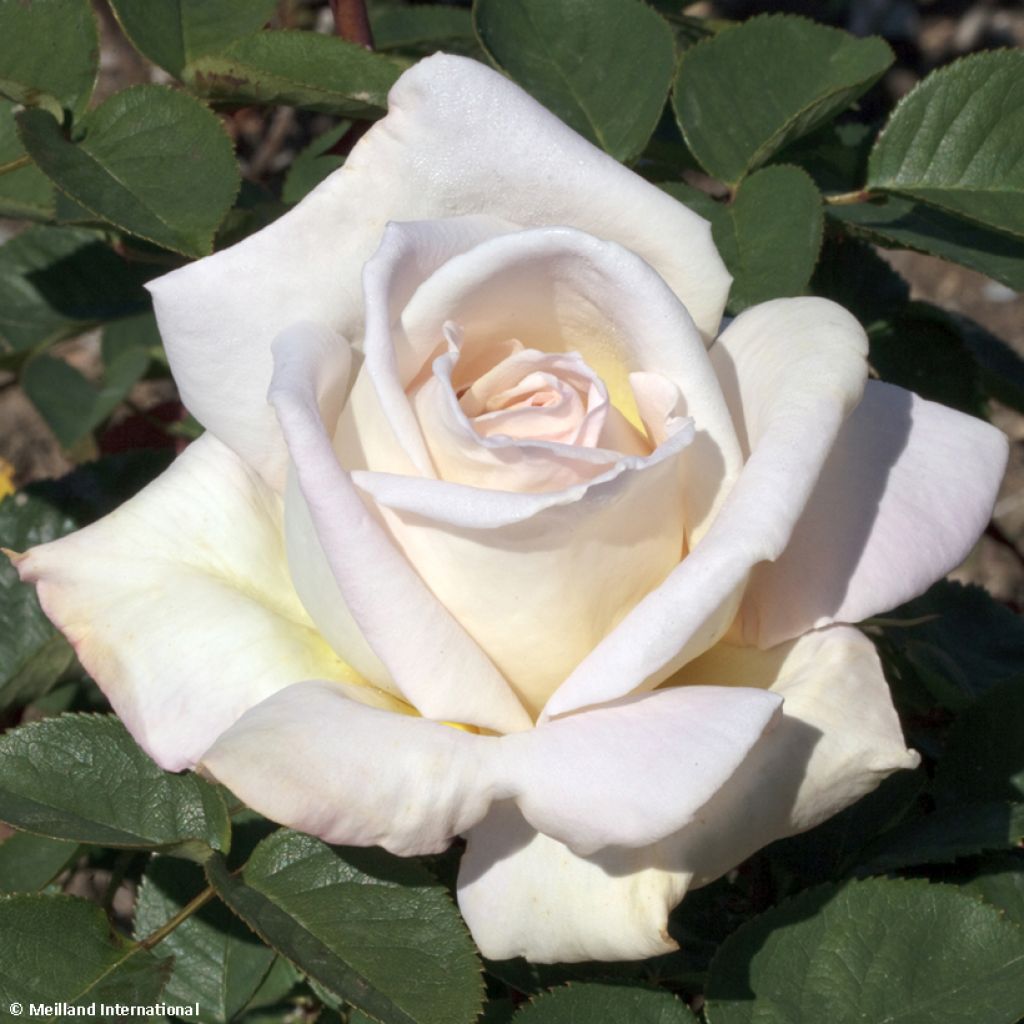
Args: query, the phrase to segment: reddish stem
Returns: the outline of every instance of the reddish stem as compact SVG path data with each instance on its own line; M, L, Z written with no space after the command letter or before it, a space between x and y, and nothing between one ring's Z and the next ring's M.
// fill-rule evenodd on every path
M365 0L330 0L334 17L336 34L343 39L359 44L372 51L374 44L366 8Z

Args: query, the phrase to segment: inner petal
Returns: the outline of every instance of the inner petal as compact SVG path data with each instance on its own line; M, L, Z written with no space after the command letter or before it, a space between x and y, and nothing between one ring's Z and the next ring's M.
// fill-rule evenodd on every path
M509 355L463 388L457 388L461 360L452 373L452 384L457 390L460 407L479 436L545 440L564 444L597 447L610 410L607 389L602 381L577 353L552 354L525 348L514 338Z

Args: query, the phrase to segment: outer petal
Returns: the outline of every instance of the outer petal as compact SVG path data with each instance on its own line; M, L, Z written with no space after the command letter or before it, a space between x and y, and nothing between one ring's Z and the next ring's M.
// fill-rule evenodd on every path
M201 758L205 768L249 804L276 820L334 842L360 845L379 844L399 854L435 852L479 821L494 800L514 799L530 823L585 854L610 845L643 846L679 829L721 788L776 719L781 701L761 689L685 688L650 695L568 718L535 730L498 737L475 735L434 722L379 711L347 699L334 684L311 680L282 691L246 714Z
M655 843L640 849L611 848L580 858L564 845L534 831L514 808L501 804L469 832L459 880L459 905L485 955L496 958L520 955L539 962L642 958L674 948L666 932L667 917L690 883L704 885L771 841L813 826L867 793L892 771L915 766L917 756L907 751L872 644L854 629L834 627L767 651L718 645L670 680L672 685L764 686L785 699L780 723L762 737L733 776L685 827Z
M296 325L276 343L277 365L269 397L276 410L292 457L297 487L288 496L304 500L303 520L308 516L316 530L317 549L307 557L296 551L294 565L315 563L321 546L342 598L355 623L402 693L425 715L503 731L528 728L532 722L500 674L423 583L364 504L334 452L324 421L322 392L336 391L339 364L347 369L348 349L344 341L319 325ZM290 540L301 543L301 533L290 532ZM323 580L309 580L311 591Z
M162 767L172 770L190 767L215 738L246 710L276 691L312 674L328 678L352 697L396 709L398 705L373 689L354 685L360 678L322 641L292 588L283 551L280 499L224 445L208 434L188 447L164 475L109 516L71 536L34 548L15 559L23 580L36 583L43 608L73 644L85 669L95 678L135 738Z
M621 243L652 265L686 305L705 337L714 334L731 281L713 244L708 223L586 142L505 78L473 61L439 54L420 63L398 80L389 97L390 114L362 139L344 165L291 212L238 245L176 271L151 284L156 311L174 373L186 403L202 422L277 485L283 485L287 460L273 419L262 401L272 373L270 343L284 329L296 321L317 320L352 340L362 337L361 269L378 245L386 222L484 213L523 226L566 224Z
M610 700L641 687L653 687L722 638L735 616L750 572L757 563L777 559L785 549L848 412L860 401L866 375L866 337L858 322L837 304L814 298L774 300L746 311L729 326L711 352L742 443L751 455L709 531L658 589L647 595L591 653L552 696L544 715L557 715L591 704Z
M813 827L863 797L894 771L916 767L920 757L905 748L902 732L874 645L862 634L851 627L833 626L765 651L722 644L690 664L672 679L669 685L766 685L785 700L780 724L756 746L741 768L703 809L694 823L679 834L684 866L695 875L695 885L709 882L769 842Z
M638 959L670 952L678 946L667 933L668 912L683 898L690 876L671 867L672 849L666 842L639 849L611 848L586 859L576 855L564 845L534 830L512 804L499 804L471 831L459 871L458 904L483 955L494 960L523 956L534 962L608 961Z
M964 559L989 520L1007 460L1008 447L1005 435L990 425L887 384L870 381L862 401L845 424L815 490L781 558L756 568L742 606L744 641L767 647L812 628L836 621L854 622L889 609L920 593Z

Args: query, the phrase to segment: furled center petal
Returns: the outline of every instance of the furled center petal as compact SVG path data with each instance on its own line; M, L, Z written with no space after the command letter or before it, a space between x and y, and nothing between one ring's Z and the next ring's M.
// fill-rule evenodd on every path
M464 388L458 388L459 405L476 432L483 437L501 435L513 438L541 440L595 448L608 414L609 403L606 386L577 353L553 354L524 348L519 340L513 339L514 351L491 369Z

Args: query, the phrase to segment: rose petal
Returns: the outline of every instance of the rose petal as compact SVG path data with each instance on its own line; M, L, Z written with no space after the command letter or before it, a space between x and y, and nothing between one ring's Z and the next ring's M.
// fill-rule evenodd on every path
M877 653L869 640L855 628L834 625L765 651L720 644L673 677L672 685L765 685L785 700L779 725L765 736L731 779L701 811L695 822L682 831L683 866L696 876L695 885L709 882L770 841L813 827L863 797L894 771L917 767L919 755L907 749Z
M665 691L575 716L538 729L502 736L479 736L432 721L379 711L351 700L332 683L314 680L296 684L254 708L219 738L202 757L203 767L247 803L272 819L337 843L381 846L402 855L437 852L483 817L494 800L515 799L528 821L585 854L608 845L646 845L686 824L728 779L759 739L777 721L780 699L759 689L686 687Z
M468 834L459 880L459 905L484 955L498 959L520 955L537 962L643 958L675 948L666 931L667 918L695 875L694 884L706 884L773 840L814 826L871 790L892 771L915 767L919 758L906 750L877 656L870 642L853 628L833 627L767 651L718 645L673 677L672 684L763 686L785 699L781 721L763 736L728 782L681 830L641 849L613 847L584 859L557 841L535 832L514 807L499 803Z
M538 963L631 960L672 952L678 946L667 933L668 913L684 895L690 877L667 867L671 851L664 842L640 849L613 848L586 859L575 855L564 845L534 830L512 804L496 804L485 819L471 830L459 870L458 895L460 909L483 956L498 960L521 956Z
M86 670L92 675L138 742L162 767L173 771L191 766L212 741L247 709L281 688L314 674L331 680L350 697L397 709L399 705L373 689L355 685L360 679L321 639L298 599L289 578L282 541L280 500L260 478L210 434L190 445L167 472L109 516L65 538L33 548L15 560L23 580L36 583L43 608L70 640Z
M687 483L683 508L689 537L700 537L742 465L742 457L730 415L701 339L686 308L645 261L619 245L567 228L555 227L500 234L445 262L413 295L402 315L403 351L408 352L406 364L396 366L404 387L433 356L449 322L457 324L463 337L463 351L488 349L515 338L530 350L578 353L604 382L614 406L639 426L630 373L659 374L680 389L681 413L693 419L698 434L684 460ZM442 449L450 437L447 431L435 447ZM475 480L459 477L457 482L473 484Z
M744 641L765 647L832 621L854 622L889 609L917 595L963 561L989 520L1008 457L1006 436L988 424L884 383L869 381L863 400L844 425L812 496L780 559L756 568L742 606Z
M663 583L638 603L615 629L598 644L552 696L543 714L550 716L614 699L641 687L649 689L723 638L735 616L750 572L757 563L778 558L786 546L844 420L861 396L866 375L866 338L860 324L842 308L822 298L772 300L742 313L721 336L711 353L741 439L750 457L707 534Z
M285 519L292 517L291 502L301 496L308 510L297 513L310 518L345 605L364 637L405 697L425 716L507 731L529 727L532 722L501 675L423 583L364 504L336 456L323 421L317 386L339 373L339 362L347 359L345 343L322 325L295 325L275 343L276 367L269 397L276 411L292 457L298 489L289 489ZM308 560L299 556L293 564L303 566Z
M642 596L658 585L678 562L684 548L684 525L678 512L684 491L680 455L693 433L683 429L647 458L623 457L612 469L590 481L563 490L532 494L488 490L404 476L358 472L352 478L383 512L393 537L430 589L501 670L522 701L534 714L578 663Z
M629 247L656 269L683 301L706 338L715 333L731 280L712 242L708 223L582 139L507 79L472 60L439 54L422 61L400 78L389 95L390 114L363 137L343 166L289 213L241 243L150 282L159 324L184 402L197 418L278 486L283 486L287 461L275 422L263 401L272 373L271 342L286 326L299 321L321 321L350 340L362 337L363 313L359 279L389 220L415 220L483 213L520 225L569 224Z

